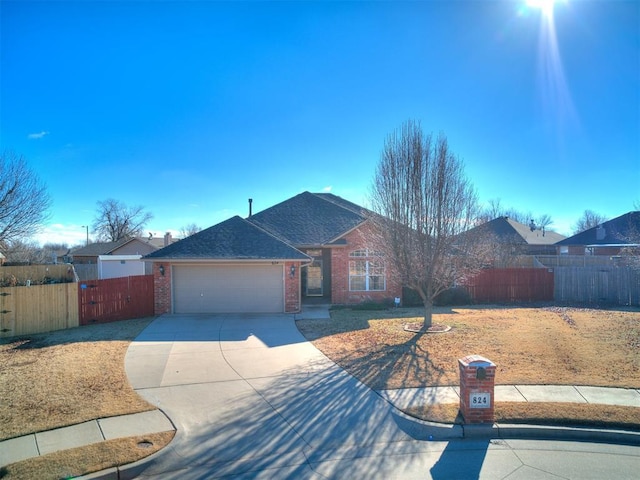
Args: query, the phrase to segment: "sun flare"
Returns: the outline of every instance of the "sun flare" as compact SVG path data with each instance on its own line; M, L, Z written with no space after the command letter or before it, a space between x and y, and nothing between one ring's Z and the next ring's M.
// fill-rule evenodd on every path
M545 16L552 16L555 0L527 0L526 3L528 7L538 9L542 11Z

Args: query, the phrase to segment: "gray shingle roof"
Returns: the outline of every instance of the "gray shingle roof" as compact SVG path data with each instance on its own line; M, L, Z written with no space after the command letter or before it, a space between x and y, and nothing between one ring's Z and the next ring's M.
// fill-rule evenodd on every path
M538 229L532 231L530 227L506 217L499 217L470 230L470 232L479 232L492 234L500 243L512 245L554 245L565 237L553 231L542 231Z
M217 259L240 260L249 259L272 260L309 260L307 256L298 250L238 216L235 216L223 222L208 228L159 250L146 255L144 259Z
M640 244L640 211L632 211L603 223L595 227L591 228L558 242L557 245L565 246L574 245L582 246L591 245L621 245Z
M315 194L308 192L304 192L254 215L247 220L293 245L300 246L317 246L329 244L365 221L364 210L357 205L331 194Z
M84 247L79 248L72 251L71 254L77 256L95 256L104 255L108 254L119 247L131 241L133 238L124 238L114 242L98 242L92 243Z

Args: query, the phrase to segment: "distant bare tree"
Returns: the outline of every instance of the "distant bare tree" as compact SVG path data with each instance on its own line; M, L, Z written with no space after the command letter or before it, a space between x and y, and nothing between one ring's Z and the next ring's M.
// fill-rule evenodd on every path
M29 168L25 159L12 152L5 152L0 157L0 245L7 246L10 242L30 237L37 232L42 224L48 217L47 211L51 204L51 201L45 186L39 179L35 172Z
M445 136L441 135L436 139L424 134L419 124L413 121L408 121L387 137L374 178L371 195L371 202L375 223L380 234L375 247L392 266L402 284L416 291L422 299L425 309L423 328L427 329L432 326L433 301L438 294L478 271L484 260L477 252L484 249L483 243L459 235L470 228L478 213L476 192L464 173L463 163L451 151Z
M530 226L534 225L536 229L544 229L548 231L553 230L549 228L553 223L552 216L544 214L537 216L530 212L525 212L512 208L506 208L502 206L500 199L490 199L486 207L482 209L476 221L476 224L482 224L500 217L507 217L517 222Z
M5 254L8 264L26 265L51 263L44 250L37 242L27 240L17 239L6 243Z
M585 210L580 218L573 227L573 233L576 234L597 226L608 220L606 217L591 210Z
M128 207L122 202L112 199L97 202L98 208L98 212L93 224L93 230L99 239L106 241L117 241L123 238L140 236L145 226L153 217L152 213L144 211L144 207L140 206Z
M537 229L544 230L549 230L549 228L548 228L553 222L552 218L548 215L547 214L543 214L533 219Z
M180 232L181 239L182 238L186 238L192 235L201 231L203 229L197 225L198 224L192 223L181 227Z

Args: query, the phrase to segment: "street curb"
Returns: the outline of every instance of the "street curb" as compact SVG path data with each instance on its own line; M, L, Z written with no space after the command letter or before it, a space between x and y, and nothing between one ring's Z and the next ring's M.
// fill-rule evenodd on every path
M571 427L517 424L494 424L492 430L492 438L509 439L561 440L566 441L582 441L631 445L640 445L640 432L628 430L606 429L601 429L586 427ZM469 429L468 425L465 429Z
M391 411L398 425L403 431L416 440L440 441L447 440L478 439L521 439L544 440L579 441L633 445L640 445L640 432L631 430L601 429L590 427L570 427L528 424L487 424L467 425L446 424L424 421L408 415L394 406Z

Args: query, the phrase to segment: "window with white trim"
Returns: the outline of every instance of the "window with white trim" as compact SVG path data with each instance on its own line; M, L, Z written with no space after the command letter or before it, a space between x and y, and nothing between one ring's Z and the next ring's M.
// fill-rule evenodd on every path
M363 249L354 251L349 254L350 259L349 263L349 291L384 291L386 287L385 266L378 252Z

